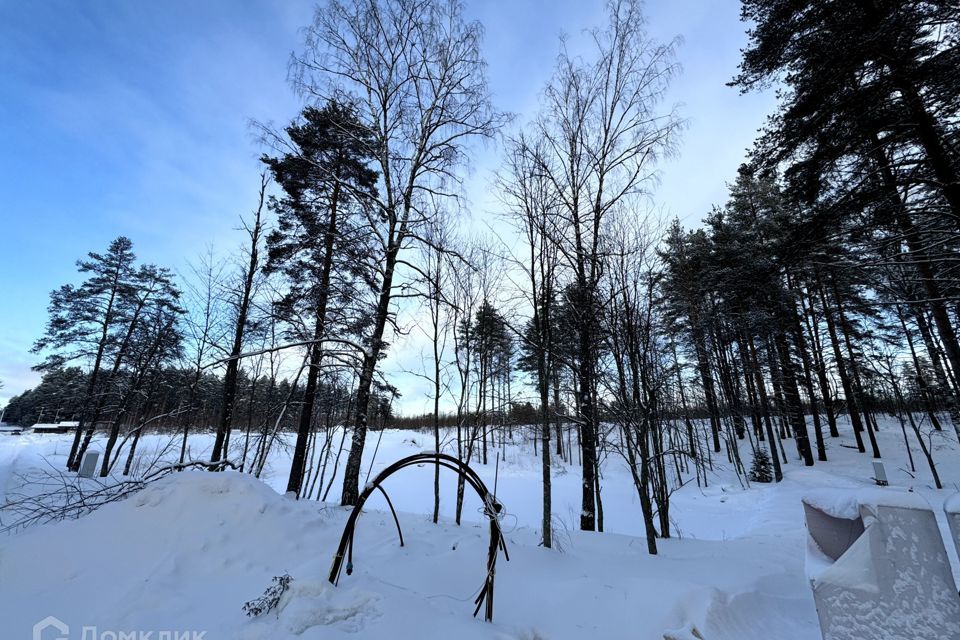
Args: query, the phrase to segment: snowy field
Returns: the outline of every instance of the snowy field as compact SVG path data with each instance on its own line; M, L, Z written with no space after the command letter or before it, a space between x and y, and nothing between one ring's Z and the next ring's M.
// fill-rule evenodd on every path
M488 532L477 497L467 492L463 526L453 524L455 475L442 472L441 524L431 524L433 468L405 469L384 483L399 513L406 546L399 548L395 527L381 495L373 495L358 526L353 572L334 587L325 580L348 512L333 504L282 497L289 461L285 454L274 455L261 480L238 473L183 472L158 481L134 496L76 520L38 526L0 536L0 638L30 638L35 623L52 614L70 626L72 638L80 639L82 627L96 627L99 632L204 632L207 640L294 638L594 638L742 640L814 640L820 636L813 601L804 574L805 535L800 497L813 489L873 487L871 457L856 452L848 426L842 425L843 438L828 440L830 461L807 469L797 461L792 441L785 442L789 458L782 484L743 486L721 456L705 488L691 479L671 497L675 539L659 540L659 556L647 555L638 499L625 465L611 452L603 468L603 501L606 533L581 533L575 527L579 510L580 468L554 460L553 493L557 550L538 547L541 497L540 463L529 442L518 440L506 448L497 473L493 451L488 465L473 464L506 507L503 522L511 561L498 560L493 625L472 617L474 598L483 581ZM936 491L916 442L911 442L918 471L911 475L898 422L881 421L880 444L891 485L920 492L937 510L960 484L960 453L951 432L934 439L934 456L946 489ZM23 480L63 468L71 435L0 435L0 497L21 492ZM431 448L432 435L410 431L386 431L371 466L373 474L400 457ZM253 620L244 615L242 604L262 594L274 577L287 573L293 580L278 609ZM164 448L170 436L149 436L139 446L144 457ZM190 456L201 459L213 438L192 436ZM366 477L380 433L370 433L362 475ZM749 444L740 442L745 465L750 461ZM342 468L330 496L338 495ZM947 544L957 576L955 551Z

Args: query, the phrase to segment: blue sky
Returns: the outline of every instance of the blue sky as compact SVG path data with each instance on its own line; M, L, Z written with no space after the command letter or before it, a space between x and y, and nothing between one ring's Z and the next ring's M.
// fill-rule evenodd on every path
M296 114L299 104L286 83L287 60L301 40L297 30L311 19L314 3L291 0L165 0L100 0L90 1L0 2L0 253L0 403L37 382L28 348L44 327L49 290L76 279L74 261L120 234L131 237L140 258L181 270L208 247L227 252L238 240L237 217L250 209L256 196L259 147L249 126L250 120L284 123ZM691 226L714 204L725 201L725 187L774 102L772 94L742 96L724 84L733 76L745 37L736 0L647 0L648 30L659 39L684 38L677 56L685 71L675 82L668 98L688 121L677 159L664 165L656 203ZM485 51L497 106L527 120L535 113L540 89L551 74L560 32L570 34L574 48L582 30L603 21L601 0L467 0L467 13L486 25ZM466 192L472 196L474 224L490 218L495 201L484 196L497 163L497 148L479 149ZM409 346L396 355L396 368L411 368L417 352ZM418 383L411 379L404 410L419 410Z

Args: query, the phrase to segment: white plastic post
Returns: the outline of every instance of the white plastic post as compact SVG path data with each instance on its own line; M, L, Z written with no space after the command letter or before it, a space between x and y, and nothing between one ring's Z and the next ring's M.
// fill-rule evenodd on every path
M91 478L95 473L100 453L97 451L87 451L83 456L79 472L79 477L87 478Z
M880 486L888 486L888 481L884 466L882 461L873 461L874 477L876 484Z

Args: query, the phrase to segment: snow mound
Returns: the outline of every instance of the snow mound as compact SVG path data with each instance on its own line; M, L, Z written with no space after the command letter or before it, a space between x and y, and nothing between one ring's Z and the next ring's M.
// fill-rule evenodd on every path
M328 509L317 503L297 503L282 497L251 476L233 472L215 473L196 471L176 474L158 481L128 499L108 505L80 519L29 529L0 541L0 598L11 615L4 615L7 637L28 637L33 624L51 614L78 629L87 624L106 630L169 630L174 619L179 630L221 629L225 620L236 625L244 622L241 604L261 593L265 585L296 557L308 557L303 530L318 532L330 529Z
M772 627L760 625L758 633L749 632L750 611L776 611L769 624L792 629L780 638L813 638L796 619L815 620L797 553L777 536L728 540L661 540L659 556L648 556L644 539L630 536L569 531L564 553L541 548L536 528L507 528L510 562L498 562L493 625L472 616L474 598L484 578L488 531L476 501L464 510L477 521L432 523L426 514L398 513L406 544L400 548L392 517L372 501L357 523L353 573L334 586L326 582L331 560L349 511L339 507L282 496L248 474L195 472L175 473L123 501L105 507L78 520L33 528L0 540L0 602L4 602L4 637L29 637L33 624L52 614L75 629L93 625L102 631L205 631L207 640L283 640L380 637L497 640L530 640L593 637L663 640L664 634L695 639L694 630L709 640L759 640ZM260 596L276 575L290 574L291 584L274 609L249 619L242 604ZM430 502L429 488L403 484L423 479L416 472L398 477L391 491Z

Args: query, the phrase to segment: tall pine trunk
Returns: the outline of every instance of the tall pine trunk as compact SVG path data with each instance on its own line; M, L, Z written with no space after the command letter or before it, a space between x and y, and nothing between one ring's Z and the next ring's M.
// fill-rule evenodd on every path
M327 306L328 306L335 237L337 232L340 183L336 182L332 190L328 223L324 240L324 253L318 292L313 340L310 346L309 369L299 417L297 435L286 492L299 496L303 480L306 458L306 453L312 427L313 411L316 399L321 360L323 355L322 342L325 333Z

